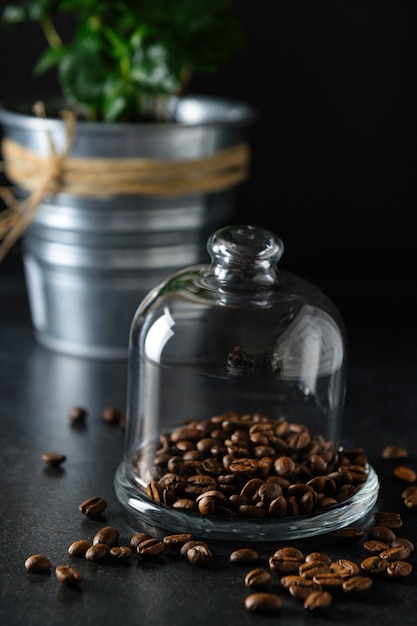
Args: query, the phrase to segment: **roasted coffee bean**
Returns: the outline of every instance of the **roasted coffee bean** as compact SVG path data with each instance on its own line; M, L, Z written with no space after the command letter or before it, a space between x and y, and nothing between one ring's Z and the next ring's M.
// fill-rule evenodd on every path
M84 558L87 551L92 545L91 541L85 540L78 540L69 545L68 552L71 556Z
M165 550L166 546L164 542L159 540L156 538L150 538L144 540L137 544L136 550L139 555L146 557L156 556L161 554Z
M404 499L408 498L410 496L416 495L417 493L417 485L410 485L404 489L403 490L401 493L401 497Z
M341 587L343 582L343 578L338 573L332 572L326 573L318 573L314 576L312 580L316 583L320 585L325 589L333 589Z
M258 590L263 589L268 586L272 579L271 573L264 569L260 567L252 570L247 573L244 580L245 586L249 588Z
M193 539L193 535L190 533L180 533L174 534L164 536L162 540L165 545L169 546L181 546Z
M178 498L172 505L174 509L175 508L183 510L198 511L198 507L197 503L193 500L189 498Z
M281 518L286 516L288 507L287 501L284 496L279 496L273 500L270 504L268 510L270 516L272 517Z
M66 455L56 452L46 452L42 454L42 460L48 465L52 467L58 467L63 464L66 460Z
M331 557L324 553L315 551L317 552L312 552L307 554L305 557L305 561L308 562L314 561L315 562L321 562L326 565L330 565L332 561Z
M408 561L399 560L395 561L389 563L386 570L388 575L392 577L405 577L410 575L412 571L412 564Z
M115 546L111 547L109 553L112 558L113 559L121 561L126 561L131 558L132 552L132 551L130 547L122 545L123 546Z
M41 554L34 554L27 558L25 562L25 566L26 570L31 572L38 573L44 573L49 571L51 567L51 562L49 558Z
M75 586L79 584L83 579L83 575L80 571L73 567L69 565L58 565L56 568L56 577L59 582L66 585L71 586Z
M404 503L407 508L412 510L417 509L417 493L408 496L405 498L404 499Z
M329 607L332 601L332 595L327 591L312 591L306 598L304 602L304 608L310 611L313 611L325 609Z
M337 574L343 578L345 578L359 574L360 568L356 563L351 560L343 558L341 558L336 561L331 563L330 568L332 572Z
M216 505L214 500L212 497L203 495L205 496L198 500L198 510L200 514L208 516L213 515L214 515L216 509Z
M373 580L369 577L361 575L355 575L343 581L342 586L344 592L348 594L360 594L365 592L369 590L373 584Z
M403 459L408 457L408 453L406 449L400 446L396 445L388 445L383 448L382 454L382 458L388 460L396 460Z
M417 475L415 471L411 468L406 466L399 466L393 469L393 473L395 477L404 482L411 483L415 483L417 479Z
M354 542L359 540L363 538L365 533L363 529L355 527L346 527L340 529L333 532L332 535L338 539L348 542Z
M180 555L184 557L188 556L187 555L187 551L193 547L198 544L203 545L208 547L208 545L206 542L199 540L189 540L182 545L180 551Z
M365 541L363 545L364 549L371 554L377 555L381 553L382 551L387 549L390 546L387 543L373 539L368 539L370 540Z
M110 406L108 406L103 409L102 413L102 417L103 421L109 424L119 424L122 417L122 412L118 409L114 407Z
M394 547L399 545L403 545L407 547L409 550L411 554L412 551L413 553L415 548L413 542L411 542L408 538L400 537L396 537L391 543L391 547Z
M106 526L108 527L101 528L95 535L93 539L93 545L100 543L104 543L111 547L117 543L119 536L119 532L116 528L111 526Z
M376 556L371 556L366 558L361 562L360 567L366 572L370 574L381 574L385 572L387 568L389 561L380 557L379 555L374 555Z
M298 572L300 566L304 560L304 555L299 549L292 547L280 548L270 557L268 562L270 569L274 571L287 573Z
M203 566L212 560L212 553L208 545L203 542L196 544L188 549L186 553L186 557L191 564L199 566Z
M249 611L268 614L277 613L281 611L282 607L282 599L278 595L265 592L256 592L246 597L244 603L245 609Z
M233 563L241 564L245 564L252 563L259 558L259 554L255 549L251 548L242 548L233 551L229 557L229 561Z
M79 507L80 512L89 517L94 517L100 515L107 507L107 502L103 498L99 497L91 497L80 504Z
M369 530L368 534L368 538L377 540L389 544L396 538L394 531L386 526L376 525Z
M71 407L68 412L68 416L71 422L74 423L79 423L84 422L87 416L87 411L85 408L81 407Z
M135 550L136 550L138 544L142 542L147 539L152 539L151 535L145 532L140 532L133 535L130 540L130 547Z
M404 524L399 513L394 512L376 511L373 515L376 525L381 525L393 529L399 528Z
M312 580L315 575L329 573L331 569L329 564L326 564L321 561L310 561L302 563L299 567L298 572L301 577L307 578Z
M380 553L380 557L392 562L393 561L403 560L408 558L410 554L409 548L404 545L398 545L393 547L388 548Z
M95 562L100 561L106 558L109 554L110 548L108 544L102 543L96 543L91 546L85 553L85 559L89 561Z

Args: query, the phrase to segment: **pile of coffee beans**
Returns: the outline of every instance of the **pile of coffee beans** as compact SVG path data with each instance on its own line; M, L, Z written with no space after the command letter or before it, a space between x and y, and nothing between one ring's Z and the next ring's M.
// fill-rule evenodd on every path
M212 420L215 426L194 422L164 438L151 471L162 472L160 477L152 476L150 494L165 502L176 483L167 479L167 474L175 474L181 478L184 497L192 502L194 509L205 497L214 499L214 509L206 502L207 509L218 515L233 513L237 516L248 516L240 510L241 506L256 507L271 515L269 504L279 496L271 485L278 485L287 504L286 516L304 512L301 503L303 494L314 492L313 498L317 507L324 508L340 501L359 488L366 478L366 457L361 449L343 450L338 457L329 443L312 436L304 426L283 422L278 425L262 417L238 417L229 414ZM409 577L413 571L412 559L415 547L411 539L401 535L403 521L400 512L378 510L373 513L373 524L367 531L359 527L349 526L333 532L330 537L336 541L338 556L320 551L320 539L316 537L317 550L305 553L298 544L279 546L262 558L254 547L243 546L230 551L227 557L228 565L245 567L241 583L248 592L242 607L250 612L274 615L284 611L286 594L299 601L302 607L309 612L324 611L341 597L364 595L378 582ZM98 528L92 539L80 538L71 543L67 549L69 562L55 565L56 581L69 587L78 587L84 579L82 561L111 565L132 559L162 559L161 563L169 563L171 554L177 561L178 555L193 566L204 567L214 560L226 566L223 555L216 553L216 548L189 533L154 535L144 532L136 532L127 540L122 540L117 527L109 525ZM392 474L407 486L400 492L407 510L417 509L417 487L413 469L402 464L408 455L405 449L391 445L382 450L382 459L396 462ZM78 512L94 520L100 520L108 505L104 498L93 496L80 503ZM25 559L25 569L31 574L44 574L50 571L53 561L45 554L34 554ZM58 469L63 459L54 453L47 453L43 460ZM220 462L226 472L220 473L212 470ZM278 579L282 593L275 591L273 585ZM209 456L207 439L214 440ZM348 559L343 553L346 545L350 546ZM217 490L206 477L216 479ZM218 490L221 495L209 493ZM326 487L319 488L321 481ZM194 477L203 477L201 482Z
M150 458L149 450L133 457L132 463L146 483L146 494L153 501L185 511L207 516L250 518L279 518L313 513L340 503L355 494L367 479L367 458L362 448L337 450L335 444L319 435L313 435L304 424L274 419L259 414L243 415L229 412L204 421L195 420L162 436L150 466L143 461Z

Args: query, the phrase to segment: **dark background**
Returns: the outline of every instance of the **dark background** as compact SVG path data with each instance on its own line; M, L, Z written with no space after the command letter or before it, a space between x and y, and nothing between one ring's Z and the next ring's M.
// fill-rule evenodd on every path
M415 171L416 124L415 3L409 0L234 0L233 9L246 31L246 47L216 76L195 76L191 91L247 100L255 106L260 118L252 132L252 160L251 177L239 190L239 221L258 224L271 229L283 239L286 250L280 266L302 275L323 288L334 300L349 323L360 322L363 330L378 323L383 327L407 321L413 325L415 285L414 225L416 208ZM54 74L35 79L30 72L34 62L44 47L43 36L35 25L26 27L14 35L0 30L0 99L14 96L35 98L56 89Z

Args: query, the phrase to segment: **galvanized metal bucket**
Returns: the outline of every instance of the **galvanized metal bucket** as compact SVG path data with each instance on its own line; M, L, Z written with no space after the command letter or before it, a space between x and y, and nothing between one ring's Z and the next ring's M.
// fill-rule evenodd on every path
M98 194L86 197L65 193L47 193L40 202L34 219L22 238L22 252L34 331L39 342L50 349L76 356L100 359L127 359L130 327L136 309L149 290L171 273L186 266L208 261L206 246L208 236L219 227L232 223L234 219L236 191L234 186L221 191L172 195L121 194L101 197L99 188L103 182L98 175L94 183ZM175 103L175 121L161 124L113 124L78 122L70 153L73 158L139 158L166 161L181 161L198 159L232 147L248 139L248 130L255 118L254 110L245 103L204 97L190 97ZM66 134L65 123L60 119L41 118L17 112L0 107L0 122L4 136L40 155L49 155L51 138L57 151L65 149Z

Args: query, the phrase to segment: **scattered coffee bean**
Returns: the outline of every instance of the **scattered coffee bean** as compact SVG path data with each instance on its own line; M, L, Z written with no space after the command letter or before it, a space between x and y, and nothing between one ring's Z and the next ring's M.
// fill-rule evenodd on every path
M417 479L417 475L415 471L411 468L406 466L399 466L393 469L393 473L395 477L404 482L411 483L415 483Z
M122 412L118 409L114 407L110 406L103 408L102 415L102 417L103 421L109 424L119 424L122 416Z
M230 554L229 558L230 562L240 564L246 564L251 563L255 561L260 557L257 551L251 548L242 548L234 551Z
M91 541L83 540L78 540L69 545L68 552L71 556L84 558L87 551L92 545Z
M203 542L199 542L193 546L188 549L186 553L187 559L194 565L201 566L205 565L212 560L212 553L208 545Z
M410 554L409 548L404 545L399 545L392 547L388 548L380 553L379 557L386 559L391 562L394 561L403 560L408 558Z
M131 558L132 552L132 551L130 547L122 545L123 546L115 546L111 547L109 553L112 558L121 561L126 561Z
M152 539L151 535L145 532L140 532L133 535L130 540L130 547L135 550L137 549L138 544L142 542L147 539Z
M83 580L83 576L81 572L75 568L69 565L58 565L56 568L56 577L59 582L71 586L75 586L79 584Z
M34 554L27 558L25 562L25 566L26 570L31 572L38 573L44 573L49 571L51 567L51 562L49 558L41 554Z
M270 614L280 612L282 608L282 599L278 595L265 592L256 592L246 597L244 603L245 609L249 611Z
M48 465L54 467L58 467L63 464L66 460L66 455L56 452L46 452L42 454L42 460Z
M342 586L344 592L348 594L360 594L365 592L369 590L373 585L373 581L370 577L362 575L355 575L343 581Z
M391 543L391 547L402 545L406 546L409 550L411 554L412 551L413 553L415 548L413 543L407 538L401 537L396 537Z
M68 416L71 422L75 423L79 423L84 422L86 417L87 417L87 412L86 408L74 406L76 407L71 407L68 412Z
M409 496L416 495L417 493L417 485L410 485L404 489L403 490L401 494L401 497L404 499L408 498Z
M417 509L417 494L413 494L404 498L404 503L407 508L412 510Z
M386 570L388 575L392 577L406 577L410 575L412 571L412 564L408 561L399 560L397 561L393 561L389 563Z
M363 545L363 546L366 551L367 552L371 554L376 555L380 554L383 550L386 550L389 546L389 544L375 539L370 539L366 541L365 541Z
M370 574L375 574L379 575L385 572L389 563L387 559L382 559L379 555L375 555L366 558L362 561L360 565L362 569L366 572Z
M306 598L304 602L304 608L310 611L314 611L328 608L332 602L332 598L331 594L327 591L312 591Z
M373 516L376 524L384 526L392 529L399 528L404 524L399 513L395 512L378 511L373 514Z
M114 546L117 542L119 537L119 531L115 527L109 526L100 529L95 535L93 539L93 545L100 543L106 544L110 547Z
M393 530L385 526L377 525L369 529L368 535L368 539L374 539L381 542L389 544L396 538L396 536Z
M304 560L304 555L299 549L292 547L286 547L277 550L269 559L269 566L272 571L287 573L298 572L300 566Z
M387 445L382 452L382 458L386 460L396 460L403 459L408 457L408 453L406 449L400 446L396 445Z
M165 545L172 546L180 546L184 545L187 541L192 541L193 537L192 533L180 533L174 534L164 536L162 540Z
M263 568L255 568L247 573L244 580L245 586L249 588L258 590L263 589L268 586L272 579L272 574Z
M79 507L80 512L89 517L94 517L100 515L107 507L107 502L103 498L99 497L91 497L80 504Z
M137 544L136 549L137 553L141 556L146 557L151 557L160 555L166 548L166 544L162 541L158 540L157 538L151 537L152 538L145 539Z
M363 529L356 527L345 527L340 529L333 532L332 535L336 538L348 542L353 542L363 538L365 533Z
M85 554L85 559L89 561L95 562L100 561L106 558L109 554L110 548L108 544L102 543L96 543L89 547Z

